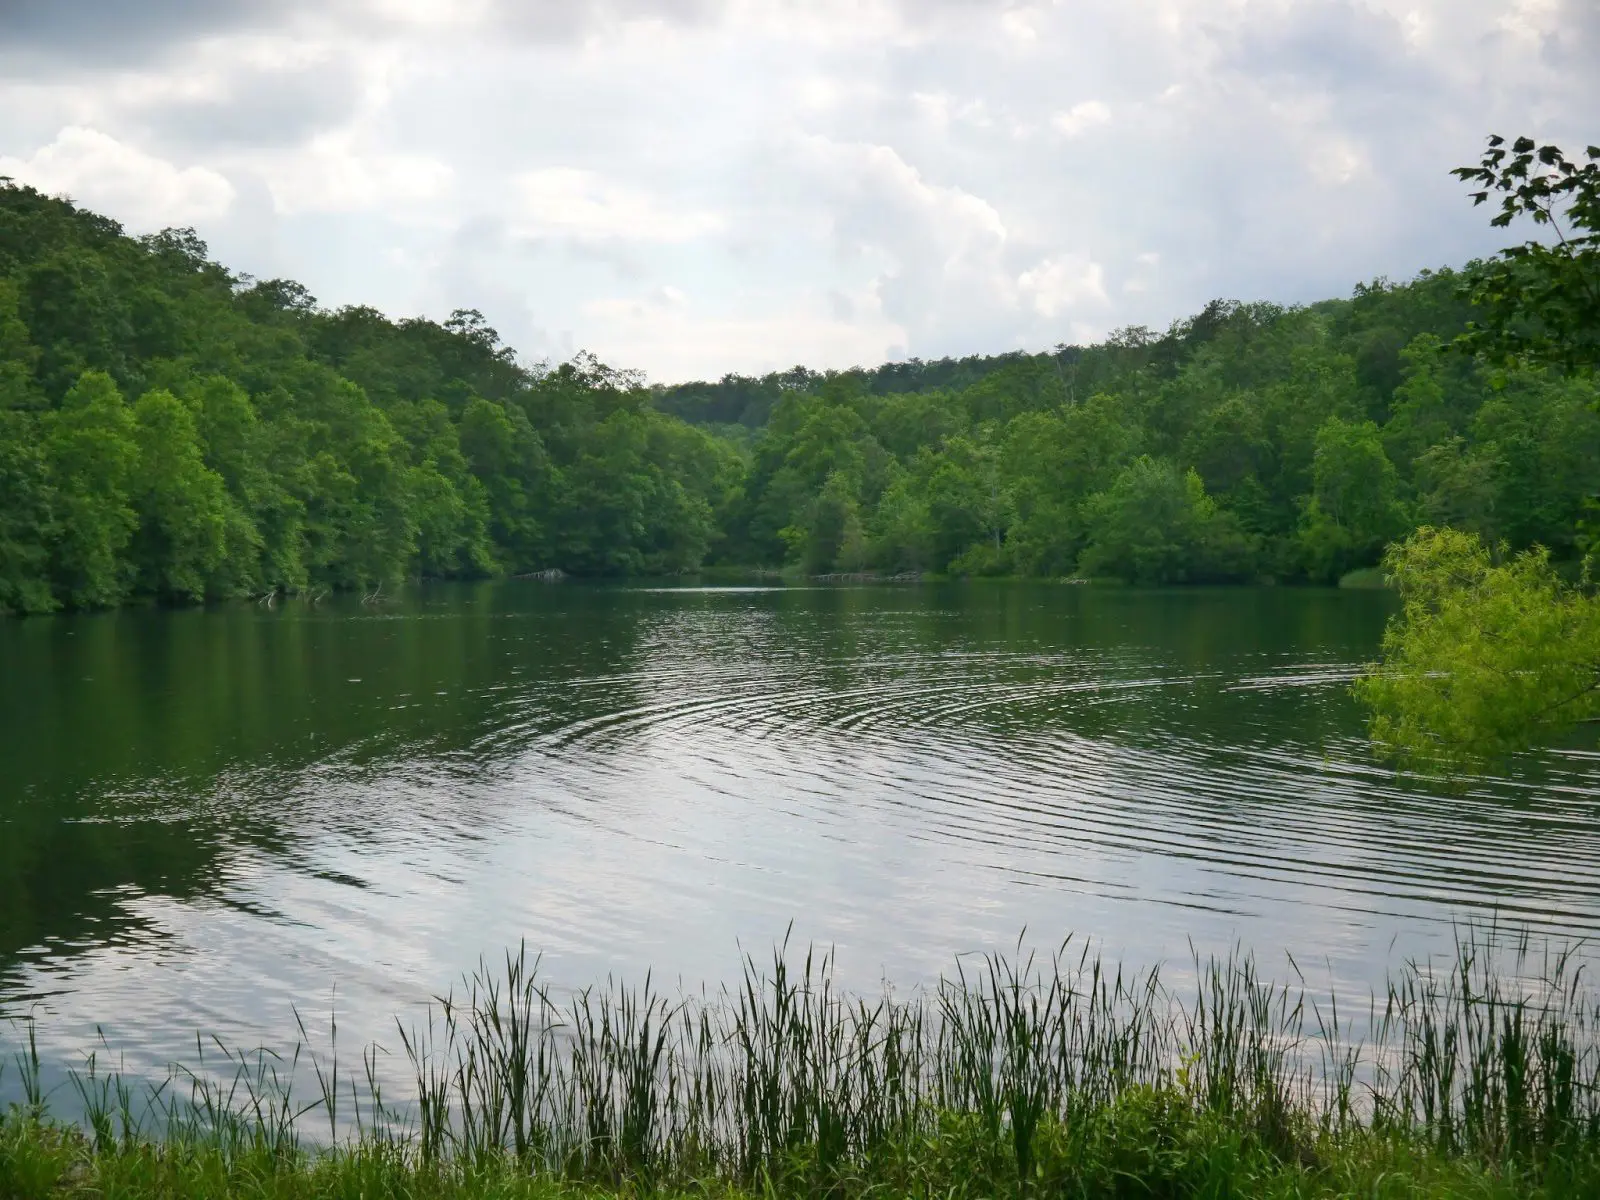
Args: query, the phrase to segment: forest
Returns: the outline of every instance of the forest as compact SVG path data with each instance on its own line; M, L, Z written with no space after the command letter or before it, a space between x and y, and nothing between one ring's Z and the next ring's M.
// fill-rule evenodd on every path
M1593 373L1531 359L1506 364L1458 349L1473 310L1458 270L1358 285L1351 296L1301 307L1217 301L1163 332L1128 327L1095 345L838 371L805 370L662 387L585 355L557 366L524 362L473 309L444 320L392 319L370 307L324 308L298 283L239 276L213 261L192 229L130 237L115 221L23 186L0 184L0 612L25 613L355 589L374 596L407 580L561 571L578 577L689 573L708 566L780 568L806 575L849 573L1078 577L1155 584L1252 581L1331 583L1379 562L1385 547L1420 526L1447 526L1514 549L1543 545L1558 564L1581 557L1585 507L1600 488L1600 387Z

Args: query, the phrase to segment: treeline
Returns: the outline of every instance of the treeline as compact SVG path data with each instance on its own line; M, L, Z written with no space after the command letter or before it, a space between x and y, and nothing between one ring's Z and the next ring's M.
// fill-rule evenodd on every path
M1575 557L1585 503L1600 487L1600 413L1595 379L1547 371L1491 369L1449 347L1472 315L1456 273L1442 270L1404 284L1359 286L1352 299L1298 308L1217 302L1160 336L1134 327L1097 346L816 375L799 372L666 389L659 406L705 422L765 422L720 551L734 561L798 563L808 572L928 570L961 574L1088 575L1155 583L1272 578L1329 582L1379 559L1385 545L1420 524L1448 525L1517 547L1542 543L1559 559Z
M1572 556L1581 510L1600 474L1600 425L1593 382L1546 372L1492 372L1445 350L1470 313L1449 271L1302 309L1217 303L1162 335L1131 328L1094 347L821 373L803 370L660 389L585 356L554 368L520 363L477 312L396 322L369 308L322 309L299 284L237 277L213 262L191 230L130 238L113 221L21 186L0 185L0 610L23 612L340 588L380 589L408 577L464 577L558 569L580 575L689 571L708 563L794 567L810 573L863 570L1119 577L1144 583L1272 577L1326 581L1376 560L1386 542L1426 520Z
M239 278L212 262L191 230L131 239L112 221L25 187L0 188L0 607L25 612L114 605L136 595L174 601L332 588L378 588L407 576L470 576L561 567L578 573L668 571L698 566L717 534L717 513L740 483L741 461L726 443L656 410L637 379L584 358L549 371L522 366L476 312L457 312L448 322L392 321L368 307L323 311L298 284Z

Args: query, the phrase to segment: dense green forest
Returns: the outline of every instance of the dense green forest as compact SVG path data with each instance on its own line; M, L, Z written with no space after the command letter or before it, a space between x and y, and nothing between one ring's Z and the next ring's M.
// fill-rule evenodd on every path
M391 320L370 307L321 308L299 284L239 277L214 262L191 230L131 238L113 221L25 187L0 185L0 609L18 612L346 588L375 592L409 577L465 577L559 569L579 576L688 571L707 564L788 567L814 574L861 571L1114 577L1143 583L1272 579L1326 582L1378 561L1385 545L1420 524L1448 525L1515 548L1542 543L1558 560L1575 558L1583 504L1600 486L1600 411L1594 374L1498 366L1449 349L1471 313L1457 274L1446 270L1302 308L1218 302L1161 334L1132 327L1095 346L819 373L803 370L662 388L584 356L556 367L523 364L474 310L444 321Z

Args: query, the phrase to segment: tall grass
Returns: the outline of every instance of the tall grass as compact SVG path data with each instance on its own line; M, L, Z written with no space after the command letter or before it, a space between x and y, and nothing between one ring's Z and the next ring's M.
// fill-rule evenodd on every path
M776 1178L829 1182L891 1169L912 1147L959 1139L987 1175L1025 1192L1093 1138L1108 1114L1177 1112L1224 1127L1242 1144L1285 1163L1312 1163L1330 1139L1397 1138L1426 1152L1537 1175L1560 1163L1600 1158L1600 1005L1572 954L1551 952L1534 960L1526 943L1498 967L1476 935L1465 935L1448 966L1408 962L1359 1014L1262 975L1250 955L1195 960L1182 985L1169 986L1159 971L1127 971L1070 942L1048 957L995 955L958 967L934 987L905 999L851 995L837 989L832 955L777 949L766 963L747 958L737 987L669 998L649 976L632 988L614 981L558 999L524 947L477 971L396 1034L404 1101L385 1099L378 1047L367 1047L354 1071L332 1051L313 1054L302 1023L296 1050L242 1054L197 1039L195 1061L141 1092L93 1056L70 1077L84 1137L103 1152L143 1141L208 1145L227 1155L295 1156L308 1141L387 1150L424 1169L514 1164L531 1174L644 1186L706 1177L758 1187ZM31 1039L14 1055L25 1098L12 1120L42 1120L47 1104Z

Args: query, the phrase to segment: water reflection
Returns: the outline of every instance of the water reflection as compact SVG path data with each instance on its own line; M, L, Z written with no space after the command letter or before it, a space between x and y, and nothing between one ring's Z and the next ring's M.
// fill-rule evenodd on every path
M198 1026L239 1038L286 1036L291 1008L337 999L351 1036L380 1036L392 1013L446 987L478 957L526 937L558 980L580 984L614 971L717 980L735 968L739 947L765 949L794 921L797 937L837 943L846 980L917 982L948 966L953 952L1009 944L1025 926L1046 945L1073 929L1138 962L1187 957L1188 945L1292 950L1352 985L1374 979L1398 956L1449 942L1451 921L1486 916L1565 938L1587 934L1600 911L1595 759L1552 754L1460 793L1400 780L1367 760L1344 684L1375 647L1390 601L1380 594L1276 590L1105 591L1060 586L772 589L594 589L515 584L425 590L379 612L354 604L57 619L0 625L0 767L0 989L12 1012L41 1003L48 1051L66 1057L104 1023L137 1062L179 1054Z

